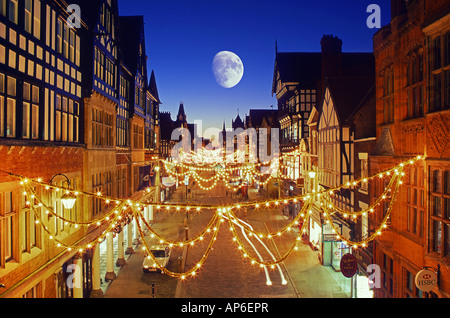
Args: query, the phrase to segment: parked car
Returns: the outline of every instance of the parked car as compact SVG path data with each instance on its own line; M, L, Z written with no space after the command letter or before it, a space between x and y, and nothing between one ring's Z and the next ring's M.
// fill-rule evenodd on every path
M155 272L162 272L158 265L158 264L165 269L168 264L170 260L171 250L169 246L162 245L158 245L156 246L152 246L150 250L150 251L158 263L157 265L153 259L150 255L145 257L143 263L143 269L144 273Z

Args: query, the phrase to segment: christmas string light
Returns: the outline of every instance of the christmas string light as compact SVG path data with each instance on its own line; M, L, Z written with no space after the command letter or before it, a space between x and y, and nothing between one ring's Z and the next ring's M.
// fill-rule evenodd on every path
M298 235L295 240L295 242L285 254L279 258L272 261L262 261L252 255L245 246L239 237L234 224L237 222L235 218L229 218L229 225L234 237L233 240L238 244L238 249L242 254L243 258L249 258L252 264L258 264L261 268L267 267L271 267L275 266L279 264L289 257L293 252L298 250L298 245L301 240L302 235L306 232L306 225L308 224L307 220L308 216L306 216L303 223Z
M145 239L142 240L144 245L144 250L149 251L146 257L150 257L153 262L155 267L156 267L167 275L172 277L177 278L184 280L191 277L195 277L198 271L202 266L208 257L217 238L218 233L219 229L221 223L220 220L216 220L216 224L212 231L212 236L204 254L203 254L201 258L192 268L187 271L181 273L177 273L169 270L163 266L160 265L153 254L152 254L148 244ZM137 221L137 227L141 237L144 239L145 235L142 230L141 225ZM136 214L134 218L139 218Z
M314 193L280 200L273 200L230 205L218 209L217 218L213 218L210 223L205 229L205 233L211 232L215 235L209 244L212 248L220 226L223 221L222 217L225 212L233 235L233 241L237 242L239 249L245 258L249 257L251 261L263 267L276 265L288 257L296 248L301 236L310 220L309 215L302 209L298 216L303 217L303 224L299 235L296 240L297 241L285 255L278 259L270 262L263 262L252 256L241 241L234 225L239 221L232 211L248 206L269 208L291 203L309 202L303 206L306 210L315 202L319 202L325 219L332 227L338 237L347 244L355 248L364 247L381 234L383 230L387 228L387 223L389 219L401 185L404 174L403 169L406 165L411 165L420 160L424 159L421 155L402 163L395 167L372 176L353 181L335 188ZM31 194L31 199L37 199L39 206L44 207L52 215L63 221L76 226L98 224L99 221L109 221L108 228L90 242L83 244L67 244L55 238L38 213L35 209L34 204L30 204L30 208L35 215L36 224L40 224L51 240L59 247L64 247L69 251L76 250L81 253L92 247L95 243L103 241L107 235L114 235L114 231L120 230L120 223L128 219L125 212L129 207L133 212L133 217L136 221L145 220L140 212L136 212L137 208L156 205L147 205L131 200L116 200L112 198L103 196L99 193L89 193L46 184L40 179L34 180L17 175L25 190L24 195ZM48 190L53 189L62 193L71 193L93 197L118 204L115 210L101 218L87 222L78 222L61 217L45 204L31 187L31 183L41 184ZM341 235L337 230L331 217L335 213L345 213L349 215L362 215L368 212L372 212L373 207L380 204L382 200L388 198L387 192L395 182L395 187L388 210L379 228L368 238L357 242L352 242ZM368 182L375 178L384 178L391 177L390 182L385 191L375 202L375 204L368 209L356 212L346 211L335 206L332 202L331 196L340 189L358 185L361 182ZM168 274L183 279L189 275L194 276L198 268L194 268L184 273L175 273L161 269ZM252 233L250 227L245 227L246 231L258 238L266 238L270 239L278 237L279 232L265 235L261 233ZM171 242L167 240L162 241L180 247L200 241L200 235L192 240L185 242ZM187 211L194 207L197 212L203 208L216 208L218 207L204 205L206 206L182 206ZM162 206L170 209L175 207L177 211L181 210L181 205L169 205L157 205L159 210ZM207 250L198 264L202 264L206 259L211 249ZM141 237L144 237L139 222L137 222ZM145 221L147 227L151 228ZM161 241L163 238L158 237ZM244 223L239 223L244 226ZM286 232L288 227L285 227Z
M388 193L390 192L393 185L397 182L402 182L397 178L398 174L393 176L384 191L375 201L372 205L365 209L358 211L349 211L345 210L334 204L330 195L326 194L322 197L324 206L325 206L330 210L334 210L330 214L340 213L345 217L363 215L374 212L374 208L389 197Z
M21 180L21 184L28 182L39 184L46 187L46 189L55 189L55 191L68 191L72 194L76 193L84 196L95 197L106 202L115 202L119 205L123 200L105 196L100 193L91 193L84 191L68 189L66 188L48 184L39 179L37 180L30 179L0 170L0 171L8 174ZM367 182L377 177L382 178L391 174L397 169L424 159L424 156L418 156L407 161L401 163L397 166L388 170L376 174L370 177L363 178L349 182L352 185L357 185L362 182ZM310 194L300 195L287 198L285 204L293 202L294 199L301 200L309 199L313 195L318 197L329 192L332 194L336 191L348 187L348 183L343 185L330 189ZM255 201L253 202L247 202L242 204L246 206L255 206L263 201ZM270 200L262 202L266 203L267 202L271 207L277 200ZM214 208L214 205L196 205L200 207L209 207ZM162 203L163 206L173 206L173 204ZM133 204L137 203L133 200L126 200ZM210 187L206 188L204 189L210 189Z
M167 245L171 247L176 246L181 246L186 245L193 246L196 242L204 240L205 235L211 232L216 224L220 214L214 213L214 215L204 229L197 235L193 238L189 240L181 241L177 241L179 242L169 240L164 238L156 232L142 215L142 213L134 208L132 208L134 214L138 216L139 220L143 222L145 226L151 233L151 238L157 240L161 244Z
M397 181L395 190L392 196L391 201L381 224L376 231L366 239L356 242L351 241L340 234L338 230L335 226L330 214L331 213L325 213L326 218L328 222L327 223L331 225L333 230L333 233L337 235L341 241L345 242L349 246L355 248L362 247L366 247L368 243L374 240L379 236L382 235L382 231L386 229L388 221L389 220L399 192L399 188L401 183ZM399 180L401 180L401 176L398 176Z

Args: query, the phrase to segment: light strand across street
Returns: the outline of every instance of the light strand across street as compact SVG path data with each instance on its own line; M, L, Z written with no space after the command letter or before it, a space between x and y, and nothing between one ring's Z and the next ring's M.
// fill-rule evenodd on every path
M268 200L253 202L244 202L219 206L214 205L148 204L143 202L150 193L149 189L143 190L140 200L119 199L103 195L99 192L93 193L61 187L46 183L41 178L33 179L2 171L20 180L22 186L26 204L35 215L35 223L40 225L47 234L48 239L54 242L58 248L64 248L69 252L73 251L84 253L98 243L102 242L109 235L114 235L121 231L123 227L134 219L140 235L144 250L149 251L149 247L142 226L143 224L150 232L150 238L174 248L192 247L201 242L205 241L206 236L211 235L211 239L202 257L193 268L181 273L176 273L160 267L162 271L168 275L182 279L195 276L198 270L206 260L211 251L220 229L226 218L234 242L244 258L249 258L252 264L257 264L262 268L273 267L283 261L298 249L298 245L309 223L313 207L319 208L326 222L333 228L333 232L341 241L354 248L363 248L388 228L388 222L405 175L404 168L425 158L418 156L389 169L371 176L352 181L338 187L282 199ZM211 209L214 213L210 221L199 234L188 240L176 242L159 235L145 219L142 215L141 209L151 206L161 212L177 211L201 213ZM103 200L109 211L102 216L91 220L75 220L59 215L54 210L51 204L45 202L37 193L33 186L42 186L45 191L54 191L60 195L71 194L78 198L83 196ZM257 233L238 218L236 213L242 209L252 208L256 210L278 208L290 204L303 204L297 216L282 229L271 233ZM337 194L339 190L354 187L363 182L367 183L376 178L380 179L391 178L383 193L368 208L358 211L347 211L334 204L332 196ZM332 218L334 214L339 214L345 218L365 216L372 212L385 200L390 200L389 206L379 227L365 239L353 242L345 237L337 230ZM236 228L237 224L251 237L262 239L275 239L281 237L295 227L300 228L294 243L281 257L268 260L263 260L252 255L241 238ZM52 231L50 223L59 221L76 228L85 227L85 237L77 242L71 244L58 239L56 234ZM89 234L101 226L102 230L91 239ZM221 172L222 177L228 175L229 171ZM147 257L154 258L152 253L147 253ZM38 213L34 199L41 211ZM43 214L48 215L45 220Z

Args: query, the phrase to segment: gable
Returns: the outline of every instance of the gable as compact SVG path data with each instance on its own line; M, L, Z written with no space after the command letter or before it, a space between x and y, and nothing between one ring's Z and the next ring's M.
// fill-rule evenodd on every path
M326 90L324 98L322 110L320 116L319 125L318 129L320 130L325 129L331 127L335 127L339 126L339 123L337 114L334 106L334 102L328 88L326 88Z

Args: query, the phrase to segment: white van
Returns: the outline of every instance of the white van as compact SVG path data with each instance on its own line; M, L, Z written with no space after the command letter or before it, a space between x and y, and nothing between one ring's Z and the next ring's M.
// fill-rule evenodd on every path
M156 246L152 246L150 250L156 260L160 266L165 268L168 264L170 260L171 250L169 246L163 245L158 245ZM144 273L155 272L157 271L162 272L158 266L159 265L155 264L153 259L151 256L147 256L144 258L143 267L143 271Z

